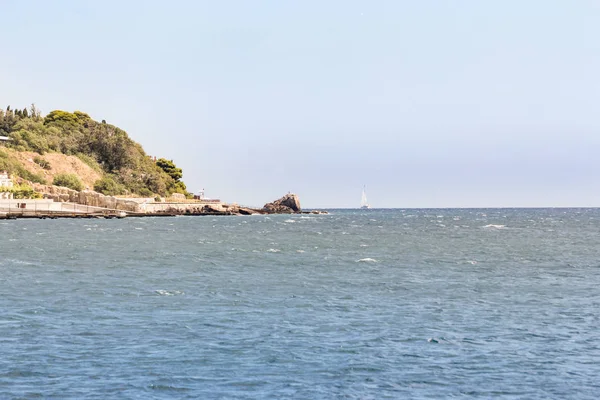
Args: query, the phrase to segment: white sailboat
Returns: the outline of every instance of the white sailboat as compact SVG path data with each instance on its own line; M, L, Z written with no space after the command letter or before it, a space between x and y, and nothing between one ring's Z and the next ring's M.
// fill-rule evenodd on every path
M361 203L360 208L363 209L369 209L370 207L367 201L365 187L363 187L362 195L361 199Z

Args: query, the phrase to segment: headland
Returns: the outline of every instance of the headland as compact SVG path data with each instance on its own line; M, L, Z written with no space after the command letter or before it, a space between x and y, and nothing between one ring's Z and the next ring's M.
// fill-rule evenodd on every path
M97 122L84 112L56 110L44 115L32 104L30 108L0 110L0 219L13 218L110 218L188 215L244 215L286 213L302 213L298 196L290 193L260 208L245 207L215 199L204 198L204 193L196 194L189 192L183 180L183 171L171 159L148 155L140 144L132 140L125 131L104 121Z

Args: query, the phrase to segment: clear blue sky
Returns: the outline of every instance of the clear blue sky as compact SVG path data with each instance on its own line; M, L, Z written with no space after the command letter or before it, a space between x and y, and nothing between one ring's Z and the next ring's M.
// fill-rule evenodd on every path
M363 184L374 207L557 206L600 206L600 3L595 0L318 1L83 1L1 0L0 103L21 108L33 102L45 113L54 109L79 110L123 128L151 154L172 159L184 170L184 180L192 192L205 187L207 196L259 206L292 190L306 207L357 207Z

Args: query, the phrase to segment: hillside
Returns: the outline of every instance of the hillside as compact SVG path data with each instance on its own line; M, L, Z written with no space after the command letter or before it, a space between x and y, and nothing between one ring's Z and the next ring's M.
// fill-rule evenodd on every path
M33 183L55 184L75 188L89 188L108 195L136 195L145 196L158 195L165 196L175 193L180 193L190 197L182 180L182 171L172 161L161 158L157 160L148 156L140 145L131 139L125 131L104 121L99 122L94 120L87 114L79 111L71 112L56 110L44 116L32 105L29 109L14 110L9 107L0 111L0 136L9 137L0 143L0 170L7 170L16 180Z
M71 156L59 153L47 153L42 156L38 153L27 151L19 152L9 148L1 149L11 156L10 157L16 160L28 171L32 174L43 177L47 183L51 183L57 175L64 174L73 174L78 176L85 188L93 189L95 183L103 177L102 170L95 170L76 156ZM34 160L39 158L44 159L47 163L45 168L36 163Z

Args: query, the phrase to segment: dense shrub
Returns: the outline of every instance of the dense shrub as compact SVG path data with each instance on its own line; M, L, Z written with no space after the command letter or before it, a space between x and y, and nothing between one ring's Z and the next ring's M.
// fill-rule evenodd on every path
M106 176L99 180L94 183L94 190L105 195L120 195L125 194L126 191L123 185L117 183L114 179L109 176Z
M53 185L58 186L66 187L74 190L79 191L83 190L83 185L78 176L74 174L57 174L54 178Z

